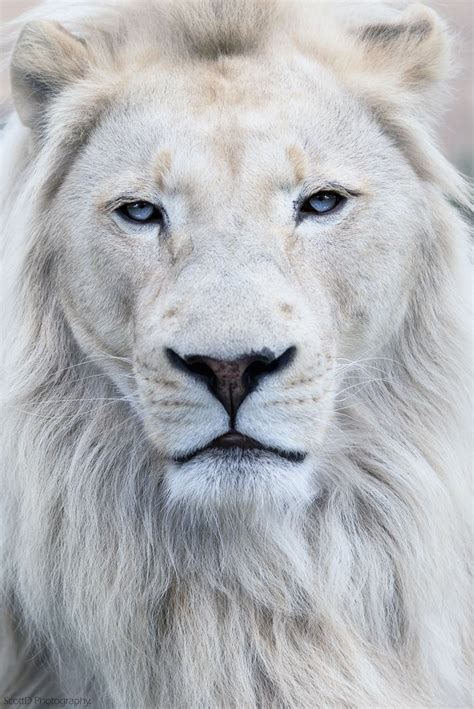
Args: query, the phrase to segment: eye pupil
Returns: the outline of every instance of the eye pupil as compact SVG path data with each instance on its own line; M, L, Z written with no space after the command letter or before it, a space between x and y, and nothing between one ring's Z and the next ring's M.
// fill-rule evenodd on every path
M334 210L340 204L344 201L344 197L338 193L333 191L321 191L314 194L307 199L301 207L301 211L303 214L314 215L320 215L328 213Z
M132 221L140 223L148 223L159 220L160 216L160 211L155 206L148 202L144 201L135 201L137 202L128 203L121 206L118 210L122 216Z

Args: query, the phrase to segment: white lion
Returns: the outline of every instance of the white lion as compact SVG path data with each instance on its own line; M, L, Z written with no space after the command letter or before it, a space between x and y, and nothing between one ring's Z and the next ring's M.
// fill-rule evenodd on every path
M450 707L468 705L469 434L466 197L464 182L436 148L430 126L449 64L447 31L432 11L417 4L402 11L376 4L353 10L347 5L241 0L51 3L23 28L11 57L13 113L5 130L3 168L5 393L1 477L1 552L0 689L7 701L24 697L87 697L99 706L179 708Z

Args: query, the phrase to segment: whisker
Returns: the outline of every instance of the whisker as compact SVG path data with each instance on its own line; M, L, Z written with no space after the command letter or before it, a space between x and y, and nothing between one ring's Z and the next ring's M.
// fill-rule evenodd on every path
M350 398L342 399L338 398L342 395L355 388L357 391L362 388L366 387L374 383L389 382L390 380L386 378L376 378L368 380L357 382L344 388L336 393L335 400L341 403L342 401L349 400Z
M57 370L56 374L62 374L66 372L81 366L85 366L89 364L93 364L96 362L113 359L122 361L131 366L133 366L133 361L129 358L124 358L116 356L108 355L104 354L99 356L90 357L70 365L62 369Z
M71 384L75 384L92 379L102 377L110 381L110 376L105 372L99 372L99 373L88 375L83 377L79 377L75 379L70 382ZM128 378L134 380L136 379L134 375L120 373L120 378Z
M35 416L49 420L64 419L70 419L79 418L83 416L102 411L106 408L118 403L127 402L135 408L139 408L134 402L130 401L129 397L125 396L123 397L104 399L101 400L107 402L100 406L88 408L84 410L81 408L68 415L63 413L51 416L44 415L36 411L28 411L22 408L12 405L11 408L25 414ZM68 403L72 401L81 402L96 401L100 401L101 399L63 399L63 400L41 402L46 405L53 403ZM41 409L41 404L37 407Z

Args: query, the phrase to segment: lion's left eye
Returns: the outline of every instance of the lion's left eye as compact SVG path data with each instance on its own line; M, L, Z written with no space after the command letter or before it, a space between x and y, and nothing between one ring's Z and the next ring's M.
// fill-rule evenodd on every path
M135 201L137 202L128 203L121 205L117 210L120 216L130 221L142 224L147 224L161 221L162 217L161 211L151 203L144 201Z
M333 211L345 201L345 197L337 192L331 191L320 191L309 197L300 207L300 212L304 215L323 215Z

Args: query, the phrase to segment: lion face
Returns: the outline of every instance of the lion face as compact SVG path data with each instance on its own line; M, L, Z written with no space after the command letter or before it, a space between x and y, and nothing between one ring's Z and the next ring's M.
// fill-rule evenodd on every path
M6 127L11 184L3 187L8 282L7 347L8 388L2 434L0 567L7 614L0 608L0 626L7 631L7 661L20 683L14 696L26 696L33 685L67 696L88 696L90 687L105 706L151 707L238 706L465 706L466 702L468 495L466 316L460 304L467 258L466 230L453 204L467 205L465 185L437 150L426 128L447 64L444 25L417 3L401 13L378 3L355 4L201 0L193 2L147 0L139 3L53 3L67 28L50 21L28 22L17 41L10 66L16 113ZM37 646L23 647L23 635L38 639Z
M168 70L162 77L155 70L130 78L120 98L92 133L55 198L52 216L62 225L61 282L62 301L75 336L88 355L113 354L107 368L118 388L132 403L152 443L165 461L164 476L170 497L205 504L240 503L256 494L286 502L306 499L318 484L318 460L333 429L341 363L361 357L392 334L404 310L416 238L413 225L420 194L412 170L361 106L338 85L329 72L299 60L270 63L258 72L252 59L225 58L215 64Z

